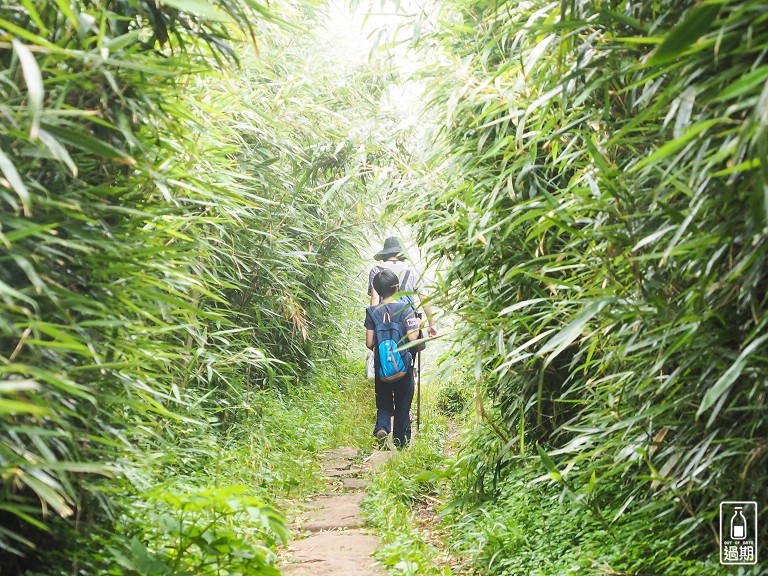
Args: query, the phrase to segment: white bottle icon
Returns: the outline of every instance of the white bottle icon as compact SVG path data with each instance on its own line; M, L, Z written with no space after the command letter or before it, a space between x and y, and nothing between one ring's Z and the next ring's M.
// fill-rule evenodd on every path
M741 540L746 538L746 527L747 525L746 520L741 511L741 507L735 507L735 511L731 521L731 538L735 540Z

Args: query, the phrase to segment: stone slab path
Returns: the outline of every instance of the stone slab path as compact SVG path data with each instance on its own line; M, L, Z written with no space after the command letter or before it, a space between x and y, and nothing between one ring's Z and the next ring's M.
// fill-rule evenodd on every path
M306 538L293 540L283 554L279 568L284 576L386 576L386 571L375 563L372 554L380 544L379 539L364 528L360 510L360 503L364 495L363 490L372 471L393 453L386 451L375 451L367 458L361 459L358 451L351 448L339 448L323 453L323 470L333 488L329 492L314 499L308 506L306 511L294 522L293 534Z

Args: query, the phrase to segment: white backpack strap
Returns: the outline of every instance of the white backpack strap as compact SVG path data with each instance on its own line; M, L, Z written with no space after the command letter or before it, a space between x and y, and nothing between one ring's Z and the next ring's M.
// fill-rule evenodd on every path
M368 294L370 295L374 289L373 284L373 279L378 272L380 272L382 268L378 265L374 265L371 269L369 274L368 287Z

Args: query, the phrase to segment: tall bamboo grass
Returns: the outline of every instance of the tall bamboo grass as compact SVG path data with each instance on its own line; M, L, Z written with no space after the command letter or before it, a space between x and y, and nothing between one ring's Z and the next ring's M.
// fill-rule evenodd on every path
M487 402L483 412L491 432L468 446L458 469L480 493L494 494L521 464L537 466L579 503L599 515L602 507L612 510L608 521L618 526L644 514L669 519L678 529L673 554L702 560L716 558L718 503L723 500L765 500L768 456L766 281L768 174L765 169L768 15L761 1L697 2L528 2L485 5L454 1L440 5L431 36L423 32L418 44L433 56L422 75L429 80L430 111L438 117L443 135L417 208L407 215L433 258L445 264L441 297L462 321L453 356L473 362ZM628 570L655 573L652 535L638 533L639 556ZM765 543L765 505L760 520Z
M0 3L0 244L0 563L9 573L52 551L38 546L52 538L73 571L83 566L105 570L109 550L129 544L139 560L153 551L138 544L94 540L101 558L73 557L73 538L90 531L108 535L122 508L155 483L184 474L201 486L217 485L222 448L258 421L262 395L288 393L301 385L318 363L339 353L339 333L349 332L344 303L349 286L347 261L357 261L364 210L358 195L365 167L354 154L364 144L348 136L358 117L341 115L361 97L352 84L344 97L316 88L300 72L308 57L287 21L312 20L316 8L285 3L268 8L252 0L233 2L62 2L42 1Z

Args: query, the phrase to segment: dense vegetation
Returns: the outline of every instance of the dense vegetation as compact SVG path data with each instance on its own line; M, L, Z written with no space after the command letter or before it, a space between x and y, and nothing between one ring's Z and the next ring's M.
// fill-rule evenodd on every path
M378 201L390 198L390 217L406 219L439 274L434 304L450 312L454 333L441 388L428 391L422 430L411 449L399 454L374 482L365 508L388 542L378 556L397 574L448 574L451 569L416 528L413 512L445 499L442 513L455 556L482 574L721 574L716 552L719 501L760 499L768 490L768 336L766 308L768 229L768 11L760 0L531 1L503 3L443 0L412 13L414 86L424 86L429 111L416 121L402 116L413 103L388 101L395 70L335 62L308 32L326 18L323 5L249 0L0 0L0 574L274 574L274 549L287 532L277 498L313 489L315 451L352 435L361 447L369 431L349 399L371 403L345 353L360 331L359 248L368 244ZM460 451L442 466L447 424L435 409L467 417ZM763 504L760 523L764 559L767 519Z
M416 208L408 216L434 260L443 267L442 304L455 312L458 333L453 357L465 359L479 386L479 424L449 471L457 513L451 515L457 548L471 552L477 567L490 574L622 573L631 574L719 574L717 539L720 500L760 500L768 491L768 365L766 139L768 11L758 1L640 1L479 3L459 1L442 2L420 30L431 116L437 118L442 137L424 166L428 173ZM764 544L768 517L763 506L760 522Z
M285 536L284 519L270 504L273 497L314 483L312 453L332 439L348 373L337 343L352 321L348 271L360 261L357 250L366 228L358 187L365 187L365 165L355 154L367 143L358 101L376 93L379 73L368 68L367 82L354 84L328 60L315 56L310 37L287 21L311 23L319 15L311 5L273 4L269 10L258 2L140 1L66 2L42 0L0 3L0 480L0 572L155 574L273 573L273 543Z

